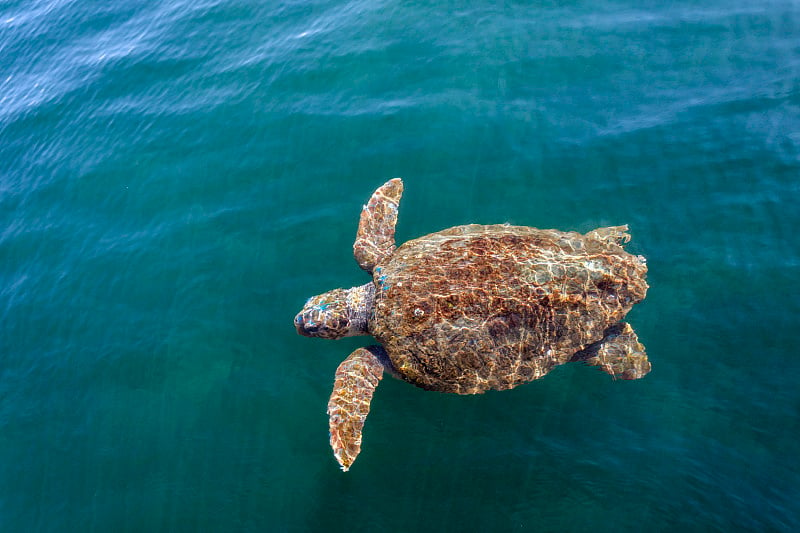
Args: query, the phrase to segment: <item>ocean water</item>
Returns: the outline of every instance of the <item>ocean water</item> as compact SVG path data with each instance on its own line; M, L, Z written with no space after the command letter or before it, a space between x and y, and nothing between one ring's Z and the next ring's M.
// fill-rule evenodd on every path
M196 0L132 1L8 0L0 2L0 530L13 532L98 531L797 531L800 527L800 233L800 4L787 0L488 2L312 1ZM308 296L367 281L351 257L359 209L378 185L397 175L406 181L397 234L399 242L456 224L500 222L583 231L602 225L630 224L633 239L627 249L648 257L650 294L628 315L652 359L653 372L639 382L614 381L594 368L565 364L542 380L507 391L467 397L426 392L387 377L376 391L360 457L349 473L340 472L328 446L326 406L337 364L369 337L330 341L298 337L291 321Z

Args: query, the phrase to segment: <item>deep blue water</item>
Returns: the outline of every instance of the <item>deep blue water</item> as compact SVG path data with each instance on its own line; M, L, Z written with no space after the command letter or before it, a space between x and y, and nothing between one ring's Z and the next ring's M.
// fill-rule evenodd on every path
M338 2L0 0L0 528L4 531L711 531L800 529L800 358L797 353L800 307L800 6L792 1L600 1L456 3L382 0ZM310 295L367 281L351 257L358 212L374 188L395 175L406 181L398 228L399 242L457 224L502 222L583 231L602 225L629 223L633 239L628 249L648 257L650 292L629 316L652 360L653 373L636 382L614 381L592 367L564 365L542 380L508 391L468 397L426 392L387 377L376 392L361 455L349 473L340 473L329 449L325 409L337 364L369 338L327 341L296 336L291 319Z

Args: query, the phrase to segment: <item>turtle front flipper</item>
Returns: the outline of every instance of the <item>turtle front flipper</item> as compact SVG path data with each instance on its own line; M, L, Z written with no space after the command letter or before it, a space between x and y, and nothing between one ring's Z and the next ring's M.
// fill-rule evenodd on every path
M370 408L370 404L374 391L390 363L384 349L378 345L357 349L337 367L334 387L328 405L327 412L329 416L330 443L335 456L343 471L347 471L355 460L360 451L362 439L362 430Z
M603 339L588 346L574 355L570 361L582 361L590 365L597 366L612 376L624 379L639 379L651 371L651 365L646 355L644 346L639 342L636 334L630 325L625 322L620 322L606 329Z
M397 221L398 209L403 190L403 184L401 178L396 178L387 182L375 191L367 204L363 208L354 247L354 255L356 260L361 268L371 273L376 265L383 259L391 255L395 248L395 226Z

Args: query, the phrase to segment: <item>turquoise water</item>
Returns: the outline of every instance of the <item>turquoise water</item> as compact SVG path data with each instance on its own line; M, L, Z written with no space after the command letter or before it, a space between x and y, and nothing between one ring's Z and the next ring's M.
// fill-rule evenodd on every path
M15 0L0 2L0 525L2 531L710 531L800 529L800 358L797 353L800 304L800 6L792 1L556 2L459 4L381 0L338 2ZM337 364L368 338L327 341L296 336L291 320L309 295L367 281L351 257L359 209L374 188L395 175L406 180L397 235L401 241L457 224L502 222L585 231L600 225L629 223L633 237L629 249L648 258L650 293L629 315L654 364L652 374L637 382L614 381L596 369L571 364L515 390L467 398L427 392L386 378L376 392L361 455L349 473L340 472L328 447L326 405Z

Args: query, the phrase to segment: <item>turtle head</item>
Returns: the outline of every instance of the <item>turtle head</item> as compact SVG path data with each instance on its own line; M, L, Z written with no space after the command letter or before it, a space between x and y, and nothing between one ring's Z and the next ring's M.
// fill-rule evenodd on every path
M337 339L348 336L368 335L368 319L372 309L374 294L374 286L371 282L362 286L345 289L336 289L308 299L303 308L295 317L294 323L298 333L304 336L331 339Z

